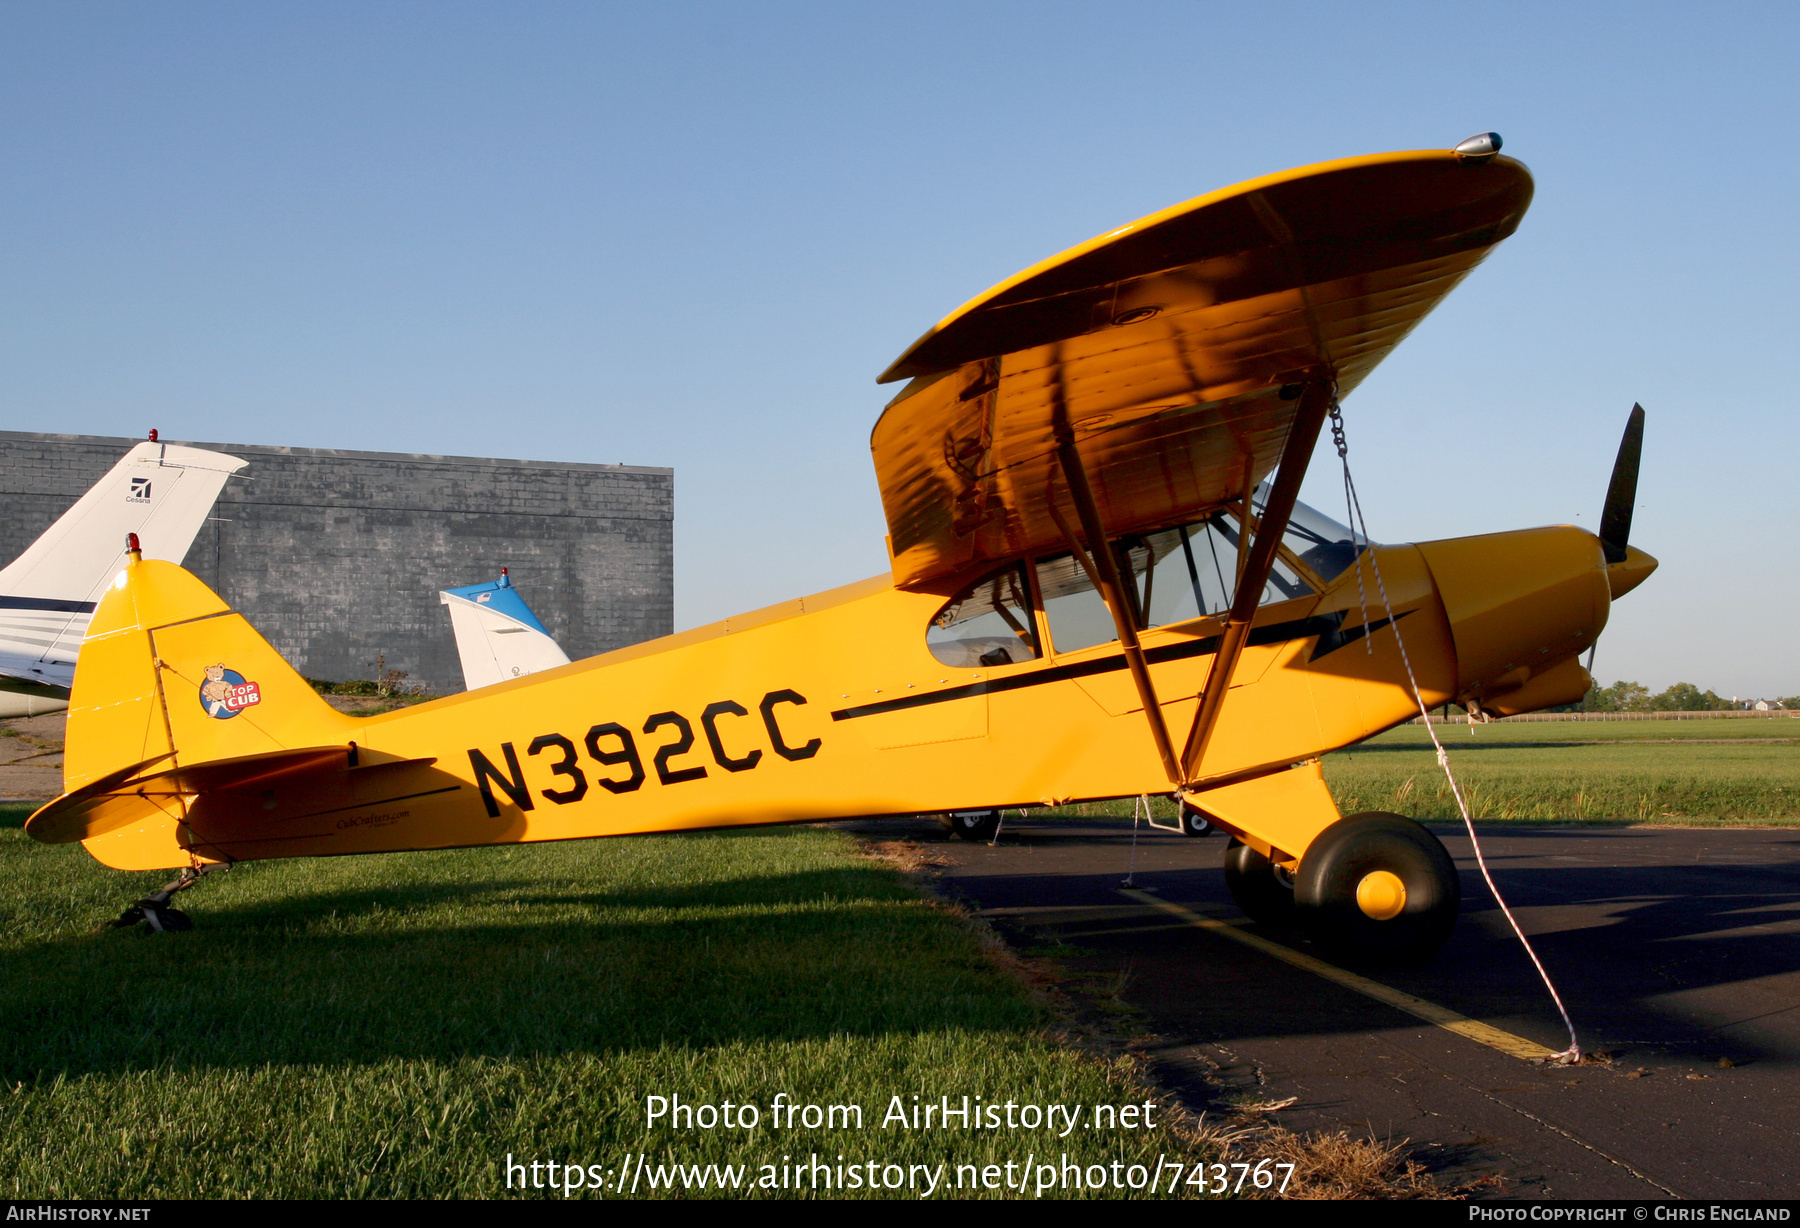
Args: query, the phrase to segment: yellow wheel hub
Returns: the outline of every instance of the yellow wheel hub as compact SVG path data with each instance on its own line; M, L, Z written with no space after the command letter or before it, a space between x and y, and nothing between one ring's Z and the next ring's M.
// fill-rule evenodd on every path
M1375 870L1363 877L1356 888L1356 903L1363 913L1374 920L1383 921L1396 917L1404 910L1406 902L1406 887L1399 877L1387 870Z

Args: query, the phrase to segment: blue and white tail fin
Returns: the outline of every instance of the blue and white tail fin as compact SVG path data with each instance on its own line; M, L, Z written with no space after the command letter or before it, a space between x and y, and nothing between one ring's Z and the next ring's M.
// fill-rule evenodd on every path
M145 557L181 563L229 477L247 464L244 459L219 453L157 442L153 440L134 446L120 461L11 564L0 570L0 716L27 715L64 708L77 657L97 600L124 564L127 534L137 533Z
M505 568L497 581L441 591L439 601L449 609L467 690L473 690L569 663L569 659L512 586Z

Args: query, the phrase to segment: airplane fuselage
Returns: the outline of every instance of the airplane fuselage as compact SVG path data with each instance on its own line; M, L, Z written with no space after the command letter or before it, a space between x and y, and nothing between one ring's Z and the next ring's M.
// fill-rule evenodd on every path
M104 606L88 651L110 644L123 662L136 635L160 664L154 705L108 705L103 653L77 680L73 715L107 759L87 761L72 742L66 786L72 793L119 763L119 737L140 739L143 762L178 747L166 770L192 765L190 779L85 840L98 860L124 869L187 864L189 848L207 860L376 852L1019 806L1165 792L1170 789L1116 641L1059 653L1040 599L1032 603L1041 656L1018 663L952 669L932 655L925 636L948 594L899 590L885 576L474 692L360 720L330 710L244 622L180 569L138 563L131 573L159 590L126 625ZM1313 595L1262 606L1202 771L1220 789L1197 798L1225 827L1279 859L1294 860L1337 812L1307 762L1402 721L1426 706L1487 694L1490 707L1550 681L1537 706L1577 699L1588 683L1572 656L1592 643L1607 615L1607 574L1595 537L1563 527L1370 551L1359 587L1354 566ZM1206 683L1222 623L1204 616L1140 634L1169 727L1183 730ZM216 790L198 782L207 761L269 754L269 772ZM1403 638L1419 694L1409 684L1396 632ZM214 612L197 616L185 605L204 595ZM1483 573L1494 580L1480 593L1468 586ZM104 742L93 737L107 721L118 726ZM1393 616L1379 602L1375 563ZM1480 659L1485 678L1458 666Z

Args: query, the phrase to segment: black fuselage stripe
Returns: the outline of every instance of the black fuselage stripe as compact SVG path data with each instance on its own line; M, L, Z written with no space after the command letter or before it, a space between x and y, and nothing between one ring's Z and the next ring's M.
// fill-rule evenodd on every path
M1123 653L998 679L992 679L937 691L832 711L833 722L893 712L987 694L995 694L1124 670L1127 666ZM1320 641L1311 659L1316 660L1389 624L1387 618L1346 631L1341 630L1346 611L1339 612L1253 628L1248 640L1250 646L1289 642L1317 636ZM1180 643L1159 646L1144 653L1149 665L1215 654L1222 637L1211 636Z

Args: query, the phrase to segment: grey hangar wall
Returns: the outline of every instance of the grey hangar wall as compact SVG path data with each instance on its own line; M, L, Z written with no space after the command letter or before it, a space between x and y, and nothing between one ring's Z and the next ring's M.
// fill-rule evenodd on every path
M375 677L377 658L442 694L463 689L449 617L438 601L438 590L494 579L505 565L520 593L573 660L671 633L673 626L673 471L666 468L403 454L197 442L191 445L236 455L250 462L227 486L183 563L250 621L295 668L309 677L336 680ZM0 431L0 563L14 559L137 441L132 439Z

